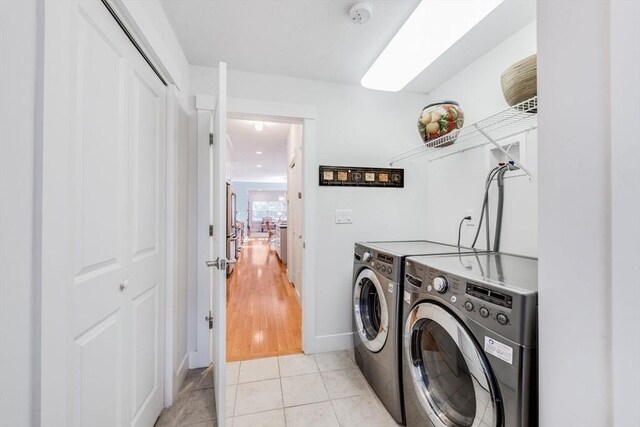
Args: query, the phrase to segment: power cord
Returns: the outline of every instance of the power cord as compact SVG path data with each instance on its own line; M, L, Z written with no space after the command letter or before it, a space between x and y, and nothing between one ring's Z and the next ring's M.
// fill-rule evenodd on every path
M465 216L460 222L458 232L458 237L457 246L460 247L461 235L461 228L465 220L466 221L470 220L473 218L470 216Z
M500 170L507 168L507 165L503 164L491 170L488 175L486 180L485 191L484 195L482 208L478 223L478 226L471 248L475 248L476 243L478 239L482 226L482 222L485 216L485 211L488 210L488 195L490 186L493 179ZM488 239L487 242L487 250L490 250L490 244ZM486 226L485 228L488 228L488 220ZM490 237L487 235L487 239Z

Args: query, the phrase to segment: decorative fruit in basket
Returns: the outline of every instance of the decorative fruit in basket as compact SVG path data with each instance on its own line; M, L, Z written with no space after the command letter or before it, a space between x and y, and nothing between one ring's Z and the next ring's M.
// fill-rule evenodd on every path
M442 144L438 144L437 147L443 147L453 144L456 140L457 131L462 128L464 121L464 114L456 102L452 101L444 101L430 104L423 108L418 120L418 130L424 142L426 143L435 139L451 133L455 131L456 133L449 138L442 141Z

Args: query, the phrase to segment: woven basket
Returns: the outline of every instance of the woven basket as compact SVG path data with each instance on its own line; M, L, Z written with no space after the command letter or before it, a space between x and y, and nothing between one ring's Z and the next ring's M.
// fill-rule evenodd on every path
M510 106L513 106L537 95L537 55L534 54L517 62L504 71L501 78L502 89L505 99Z

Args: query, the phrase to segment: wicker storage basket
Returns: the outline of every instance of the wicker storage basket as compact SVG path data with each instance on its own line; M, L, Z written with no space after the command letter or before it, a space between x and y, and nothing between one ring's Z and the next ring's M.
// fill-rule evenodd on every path
M501 78L502 89L505 99L510 106L513 106L532 97L537 95L537 55L534 54L517 62L504 71Z

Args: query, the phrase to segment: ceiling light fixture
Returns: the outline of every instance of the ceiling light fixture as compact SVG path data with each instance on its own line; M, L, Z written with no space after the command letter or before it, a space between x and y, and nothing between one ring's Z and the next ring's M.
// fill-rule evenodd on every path
M256 123L255 121L255 130L258 131L262 131L264 127L264 126L263 122L261 122L257 121Z
M256 151L257 156L258 155L262 155L263 153L260 151Z
M455 1L437 0L422 0L418 6L389 43L361 80L362 86L372 89L388 91L398 91L402 89L419 74L439 57L497 7L504 0L459 0Z
M263 167L259 164L256 166L259 168Z

